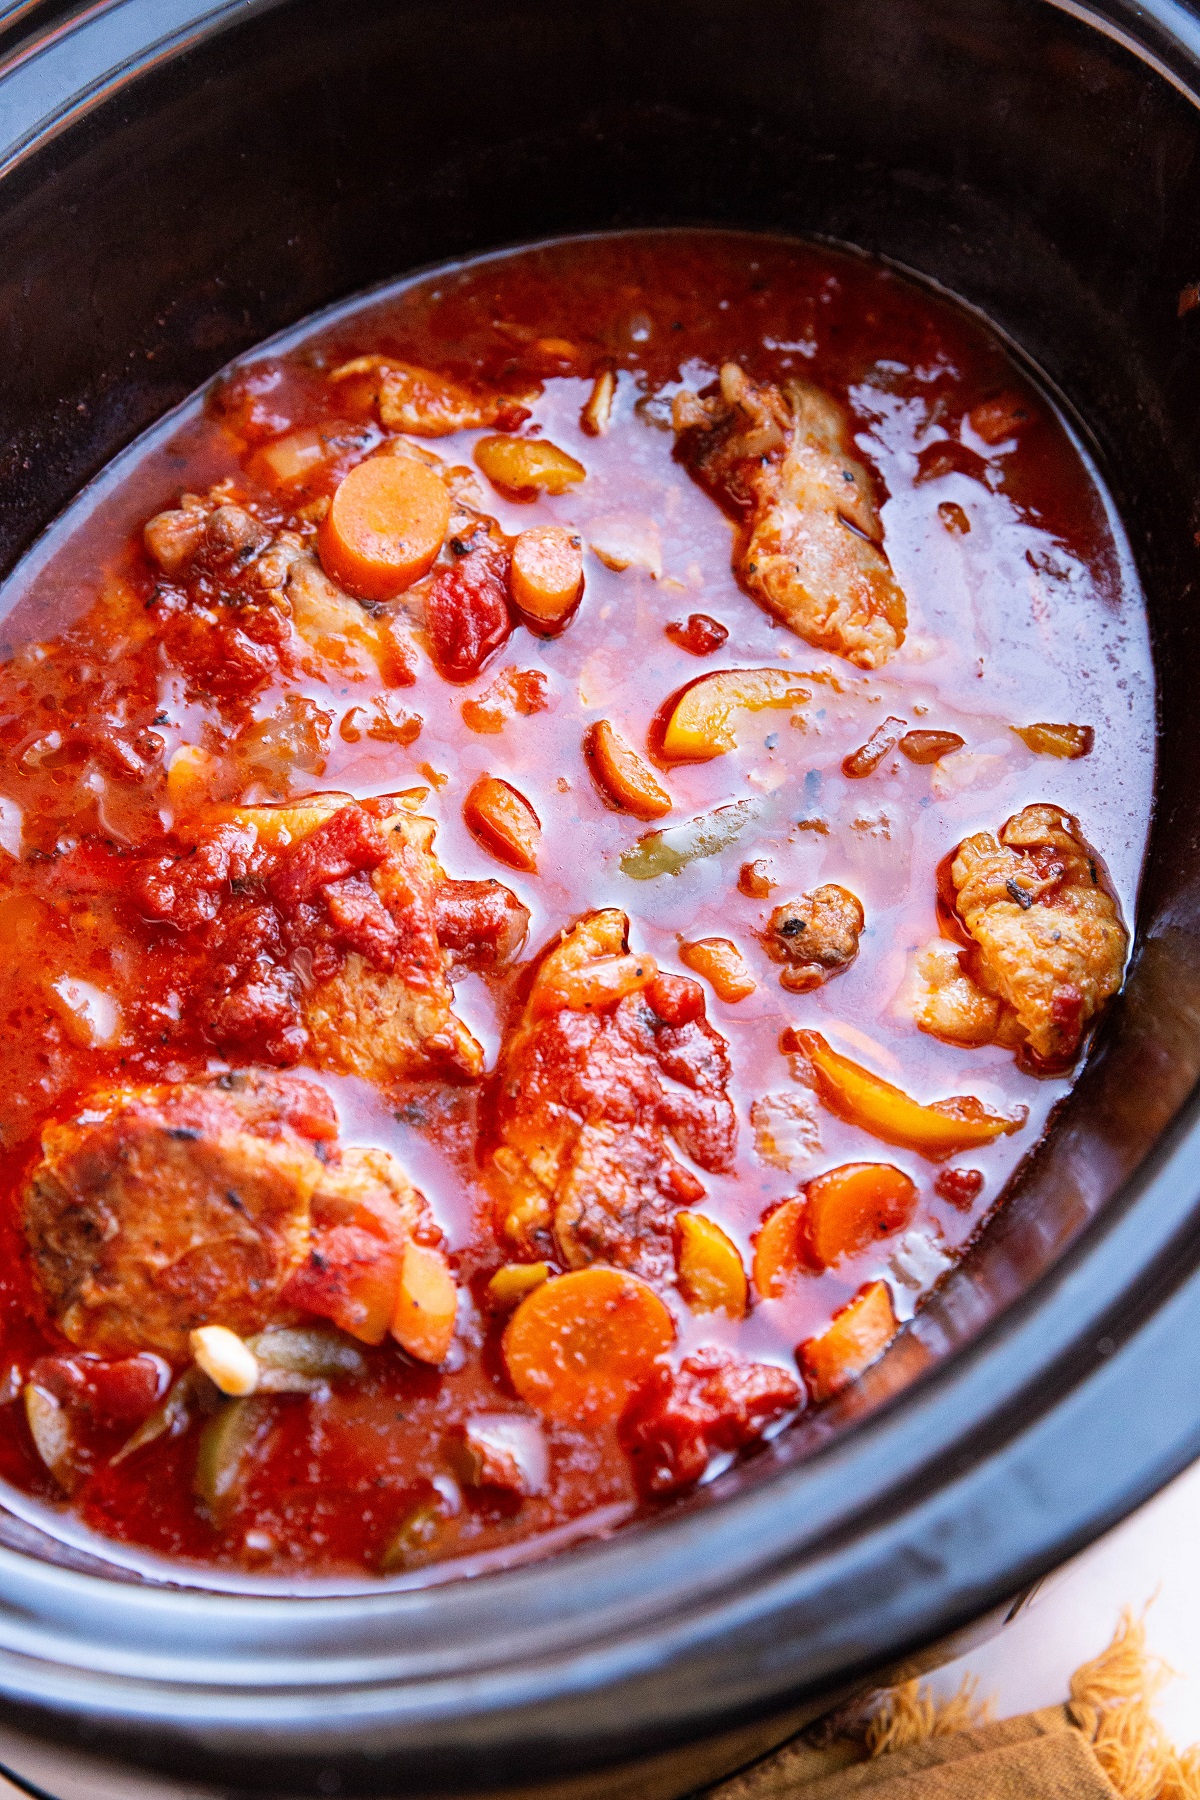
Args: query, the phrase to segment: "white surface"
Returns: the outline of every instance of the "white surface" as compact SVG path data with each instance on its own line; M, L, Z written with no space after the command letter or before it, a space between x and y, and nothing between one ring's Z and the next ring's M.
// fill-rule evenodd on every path
M1151 1601L1147 1622L1147 1646L1177 1671L1154 1709L1176 1745L1182 1749L1200 1737L1200 1461L1147 1506L1049 1579L1019 1618L991 1642L940 1671L930 1682L937 1693L953 1693L966 1672L977 1676L979 1697L992 1697L998 1718L1066 1700L1071 1673L1107 1645L1126 1603L1137 1609ZM18 1791L0 1777L0 1800L20 1800Z
M1140 1511L1049 1579L1024 1612L994 1640L941 1671L930 1683L938 1694L953 1692L965 1672L977 1676L979 1696L993 1698L997 1717L1005 1717L1066 1700L1071 1673L1107 1646L1126 1603L1136 1610L1152 1601L1146 1619L1147 1647L1176 1671L1154 1708L1158 1717L1180 1750L1200 1738L1200 1465L1200 1461Z

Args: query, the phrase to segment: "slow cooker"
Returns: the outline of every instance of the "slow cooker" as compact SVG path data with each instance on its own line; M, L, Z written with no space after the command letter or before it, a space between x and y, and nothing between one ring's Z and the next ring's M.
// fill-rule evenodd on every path
M1200 1452L1200 1404L1192 1362L1200 1336L1200 761L1193 700L1200 548L1200 17L1176 0L768 0L750 9L704 0L356 0L101 0L92 6L28 0L0 13L0 568L5 574L86 479L233 357L321 306L403 271L515 242L630 225L737 224L854 245L947 288L1005 331L1075 421L1121 509L1147 598L1161 695L1157 801L1129 980L1052 1132L1021 1169L1006 1208L857 1389L658 1519L537 1563L461 1580L268 1595L194 1577L139 1579L93 1544L0 1508L0 1763L24 1792L65 1800L506 1794L680 1796L751 1760L859 1685L927 1666L1004 1618L1037 1579L1145 1499Z

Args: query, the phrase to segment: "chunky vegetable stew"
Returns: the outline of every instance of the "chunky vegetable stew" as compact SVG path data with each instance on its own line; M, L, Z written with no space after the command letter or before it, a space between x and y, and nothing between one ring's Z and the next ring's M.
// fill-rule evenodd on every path
M73 507L9 581L0 670L0 973L6 1029L0 1043L0 1472L14 1489L133 1549L266 1575L405 1575L448 1559L531 1554L684 1495L856 1381L963 1252L1044 1130L1123 974L1153 779L1153 683L1140 595L1113 508L1063 418L980 320L886 268L833 251L741 234L674 232L566 242L448 268L349 305L245 361L126 454Z

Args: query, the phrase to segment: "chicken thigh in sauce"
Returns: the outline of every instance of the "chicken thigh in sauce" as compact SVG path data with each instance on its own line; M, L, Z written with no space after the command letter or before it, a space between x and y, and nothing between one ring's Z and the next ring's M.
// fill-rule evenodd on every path
M866 670L882 666L903 641L907 618L906 602L882 548L883 530L870 476L849 446L847 420L830 396L807 382L755 385L736 363L726 363L719 372L717 393L709 399L681 392L672 403L678 455L699 481L746 523L746 539L735 558L735 569L748 590L814 648L833 651Z

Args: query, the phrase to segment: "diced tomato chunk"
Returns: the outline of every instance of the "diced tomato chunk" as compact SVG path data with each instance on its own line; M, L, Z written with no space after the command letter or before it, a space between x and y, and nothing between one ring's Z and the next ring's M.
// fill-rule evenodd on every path
M655 1014L670 1026L680 1027L703 1017L705 1012L704 992L700 983L689 978L659 973L645 990L645 997Z
M143 1420L164 1394L172 1372L163 1358L147 1352L116 1360L106 1360L88 1352L40 1357L29 1370L29 1381L54 1397L63 1407L88 1415L97 1425L112 1425Z
M624 1414L619 1432L639 1490L645 1498L663 1497L693 1485L703 1474L714 1451L738 1451L759 1437L768 1424L802 1402L801 1385L785 1370L774 1365L745 1362L726 1350L707 1346L683 1362L677 1373L661 1365Z
M720 648L729 637L728 629L719 621L704 613L692 613L685 622L672 621L665 628L666 636L679 647L697 656L707 655Z
M400 934L396 923L365 875L359 874L325 886L323 895L340 943L350 950L355 951L377 967L388 968L394 963L400 941Z
M507 640L512 628L508 589L509 552L487 540L435 574L426 599L426 623L433 657L441 673L450 681L472 680L492 654Z
M129 885L132 898L144 917L169 921L180 929L191 929L211 922L219 912L221 899L231 883L251 873L254 848L253 834L232 824L217 827L187 853L152 857L137 865Z
M320 1234L319 1241L285 1287L282 1303L331 1321L350 1334L369 1344L380 1344L387 1333L395 1303L403 1252L403 1243L392 1243L359 1225L328 1226Z
M386 855L386 843L376 824L359 806L345 806L302 840L271 878L272 897L283 907L293 907L311 901L329 884L343 881L348 877L378 867Z
M984 1174L977 1169L955 1167L941 1170L935 1179L935 1189L939 1197L962 1210L967 1210L979 1196L984 1186Z

